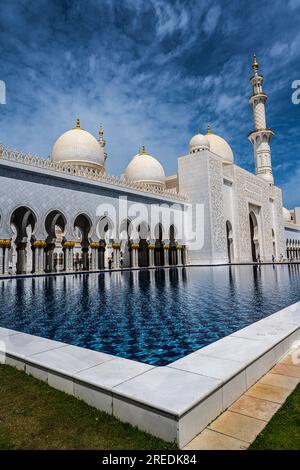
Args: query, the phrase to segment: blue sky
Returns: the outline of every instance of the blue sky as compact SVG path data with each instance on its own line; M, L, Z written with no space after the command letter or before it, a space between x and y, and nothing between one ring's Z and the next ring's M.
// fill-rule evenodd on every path
M145 144L148 151L162 162L167 175L176 172L178 156L186 153L189 140L198 131L205 132L208 122L212 123L213 131L224 137L232 146L236 163L252 171L253 165L252 147L246 136L252 129L252 111L248 103L252 55L256 52L265 81L264 87L269 96L267 107L267 124L277 132L271 144L275 181L284 190L284 204L290 207L300 204L300 141L299 137L300 105L294 105L291 100L293 80L300 80L300 0L247 1L243 0L218 1L208 0L77 0L0 0L0 80L5 81L7 90L7 105L0 105L0 142L21 150L29 151L47 157L55 140L61 133L75 125L76 116L80 116L82 127L97 136L99 124L103 124L107 146L107 171L111 174L121 174L132 156L136 154L140 145Z

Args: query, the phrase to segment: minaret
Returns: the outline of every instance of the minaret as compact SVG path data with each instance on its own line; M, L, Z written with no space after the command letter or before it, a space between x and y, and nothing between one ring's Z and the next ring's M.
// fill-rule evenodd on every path
M255 74L250 78L250 83L252 87L252 95L249 99L250 104L253 106L254 124L254 130L247 136L252 143L254 148L255 170L256 175L260 177L270 184L274 184L271 159L270 142L274 134L273 130L267 128L266 121L265 104L267 100L267 96L262 89L263 77L259 72L259 65L254 53L252 68Z
M106 144L106 142L103 137L103 133L104 134L102 125L101 124L99 131L99 139L98 141L100 145L103 149L104 152L104 148ZM105 151L104 153L104 156L105 160L107 159L107 155Z

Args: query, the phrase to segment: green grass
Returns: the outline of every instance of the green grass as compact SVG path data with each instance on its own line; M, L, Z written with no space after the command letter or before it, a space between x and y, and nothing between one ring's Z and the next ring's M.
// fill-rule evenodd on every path
M284 404L273 417L266 427L249 448L255 450L300 450L300 383L293 393L288 398Z
M121 449L144 449L148 450L157 449L177 449L175 444L165 442L139 430L89 406L82 401L50 387L45 383L5 365L0 365L0 449L104 449L108 450Z

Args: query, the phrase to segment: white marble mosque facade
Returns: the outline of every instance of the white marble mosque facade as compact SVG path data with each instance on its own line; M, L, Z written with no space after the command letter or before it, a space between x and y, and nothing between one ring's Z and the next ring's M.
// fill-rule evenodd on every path
M254 73L250 80L252 94L249 100L253 108L254 130L248 135L254 149L255 175L234 164L234 155L229 144L209 127L206 135L197 134L190 141L188 154L178 157L178 174L166 177L161 163L143 148L129 163L122 177L110 177L105 174L105 142L101 127L98 141L82 128L78 119L75 127L58 138L54 145L49 159L38 158L0 147L0 275L86 270L133 268L193 264L203 264L265 262L300 259L300 208L290 211L282 207L282 190L275 185L272 170L270 142L274 132L267 128L265 106L267 97L262 87L263 79L255 57L252 66ZM150 216L154 207L163 207L166 219L158 219L154 225ZM185 226L187 222L202 235L192 244ZM137 203L144 208L137 218L128 215ZM182 217L188 208L192 209L192 220L188 222ZM123 214L122 209L125 200L129 211ZM198 218L197 206L202 214Z

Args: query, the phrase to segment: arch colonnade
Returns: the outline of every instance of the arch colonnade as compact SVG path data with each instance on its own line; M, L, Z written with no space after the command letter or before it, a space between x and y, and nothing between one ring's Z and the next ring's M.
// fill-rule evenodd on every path
M288 260L292 261L296 261L300 260L300 240L288 239L286 241L287 256Z
M176 240L176 230L174 224L163 228L162 223L156 226L154 232L155 238L151 240L149 225L144 221L133 229L133 224L128 220L123 221L119 228L119 238L113 237L115 232L112 222L105 216L99 218L96 224L93 224L89 216L84 213L77 215L70 230L63 212L56 210L49 212L42 223L42 231L46 236L41 239L36 236L37 228L40 224L33 210L25 206L14 209L9 221L11 232L11 238L0 238L0 275L17 274L35 274L80 271L95 271L110 268L114 269L127 268L181 266L186 264L186 246Z

